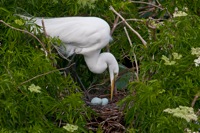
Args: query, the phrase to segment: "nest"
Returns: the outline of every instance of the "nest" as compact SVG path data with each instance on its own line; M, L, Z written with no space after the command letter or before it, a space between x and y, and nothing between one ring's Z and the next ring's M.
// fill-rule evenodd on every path
M91 108L96 114L94 117L93 115L91 120L88 120L87 127L90 131L97 132L99 129L105 133L121 133L125 132L124 119L123 108L121 108L117 106L117 102L122 99L125 95L125 93L123 92L118 92L114 97L112 101L109 101L109 104L103 106L101 105L94 105L88 104ZM103 98L107 97L106 98L110 99L109 96L110 95L100 95L97 97ZM85 101L88 103L90 103L90 101Z

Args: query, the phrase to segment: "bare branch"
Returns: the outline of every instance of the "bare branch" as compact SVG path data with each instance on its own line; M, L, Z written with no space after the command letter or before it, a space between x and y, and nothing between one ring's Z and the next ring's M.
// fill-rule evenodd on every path
M138 81L139 81L139 70L137 60L136 55L137 54L133 53L136 66L136 73L135 74ZM125 26L124 29L126 34L131 47L132 47L132 42L126 28Z
M167 8L160 7L162 6L159 2L158 0L155 1L159 4L157 5L151 3L139 1L132 1L130 0L130 2L134 3L145 4L150 5L154 7L158 8L163 11L163 10L167 10L166 11L169 15L171 19L172 17L172 16L168 10Z
M196 94L191 104L191 107L195 107L194 106L196 102L199 97L199 94Z
M47 37L48 37L45 26L43 17L42 19L41 22L42 20L42 25L44 33L43 34Z
M41 74L34 77L19 84L17 88L22 85L33 80L42 76L47 75L51 73L57 72L58 71L67 69L74 65L76 63L72 63L71 65L67 67L54 70Z
M130 21L143 22L145 22L145 20L139 19L125 19L127 22ZM116 27L117 26L122 23L124 22L122 21L121 21L118 23L117 23Z
M132 48L132 42L129 35L127 30L125 26L124 29L129 42L129 43Z
M138 82L139 80L139 69L136 56L134 52L133 55L134 53L134 58L136 66L136 75Z
M114 22L113 27L110 34L112 35L114 31L118 24L119 18L119 17L118 15Z
M161 7L151 3L139 1L129 1L133 3L145 4L150 5L154 7L159 8L159 9L163 10L165 9Z
M110 5L110 10L112 10L116 15L120 17L127 26L129 28L136 34L145 46L146 48L147 46L146 45L147 43L141 36L138 32L131 27L121 15L111 6Z

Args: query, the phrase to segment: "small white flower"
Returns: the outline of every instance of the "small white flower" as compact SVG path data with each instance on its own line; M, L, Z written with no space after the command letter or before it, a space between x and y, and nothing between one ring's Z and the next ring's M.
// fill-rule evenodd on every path
M198 58L200 55L200 47L196 47L198 48L191 48L191 53L192 55L196 55Z
M198 58L194 60L195 65L197 68L200 64L200 57L198 57Z
M172 53L174 59L178 59L177 60L182 58L182 55L175 52Z
M178 17L187 16L187 13L186 13L182 11L177 11L173 13L173 17Z
M198 117L197 116L194 112L193 108L192 107L180 106L178 108L172 109L168 108L163 111L171 114L176 117L185 119L187 122L191 122L189 121L193 120L197 121Z
M67 125L63 126L64 129L70 132L74 132L74 131L78 130L78 126L70 124L65 124Z
M37 86L36 86L33 84L31 84L28 89L30 92L41 93L40 89L41 91L41 87Z

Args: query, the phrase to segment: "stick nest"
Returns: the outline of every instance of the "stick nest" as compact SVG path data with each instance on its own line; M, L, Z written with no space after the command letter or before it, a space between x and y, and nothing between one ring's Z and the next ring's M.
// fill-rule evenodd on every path
M117 106L117 102L122 99L125 95L125 93L123 92L118 92L114 97L112 101L109 100L109 102L108 104L103 106L101 105L92 105L91 106L90 101L86 101L91 108L96 114L97 115L92 116L92 119L90 120L88 120L87 127L90 130L94 132L96 132L99 130L104 132L105 133L121 133L125 132L124 119L123 108ZM97 97L102 98L106 98L110 99L110 98L109 95L100 95ZM93 95L92 97L94 97Z

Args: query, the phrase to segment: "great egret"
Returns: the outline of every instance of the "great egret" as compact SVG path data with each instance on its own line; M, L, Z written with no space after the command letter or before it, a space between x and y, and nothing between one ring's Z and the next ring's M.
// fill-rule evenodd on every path
M64 45L60 47L61 51L61 53L65 55L70 56L75 53L76 54L82 54L88 67L91 72L99 74L102 73L108 68L109 70L111 86L111 99L112 101L115 82L116 77L118 76L119 68L118 64L115 58L112 54L108 52L100 53L102 48L104 48L110 41L112 39L110 35L110 27L107 22L100 18L94 17L62 17L58 18L44 18L46 19L38 18L33 18L33 19L37 25L42 26L42 19L44 22L44 24L47 35L51 36L52 37L58 37L64 44ZM30 18L25 16L19 16L21 17L30 20Z

